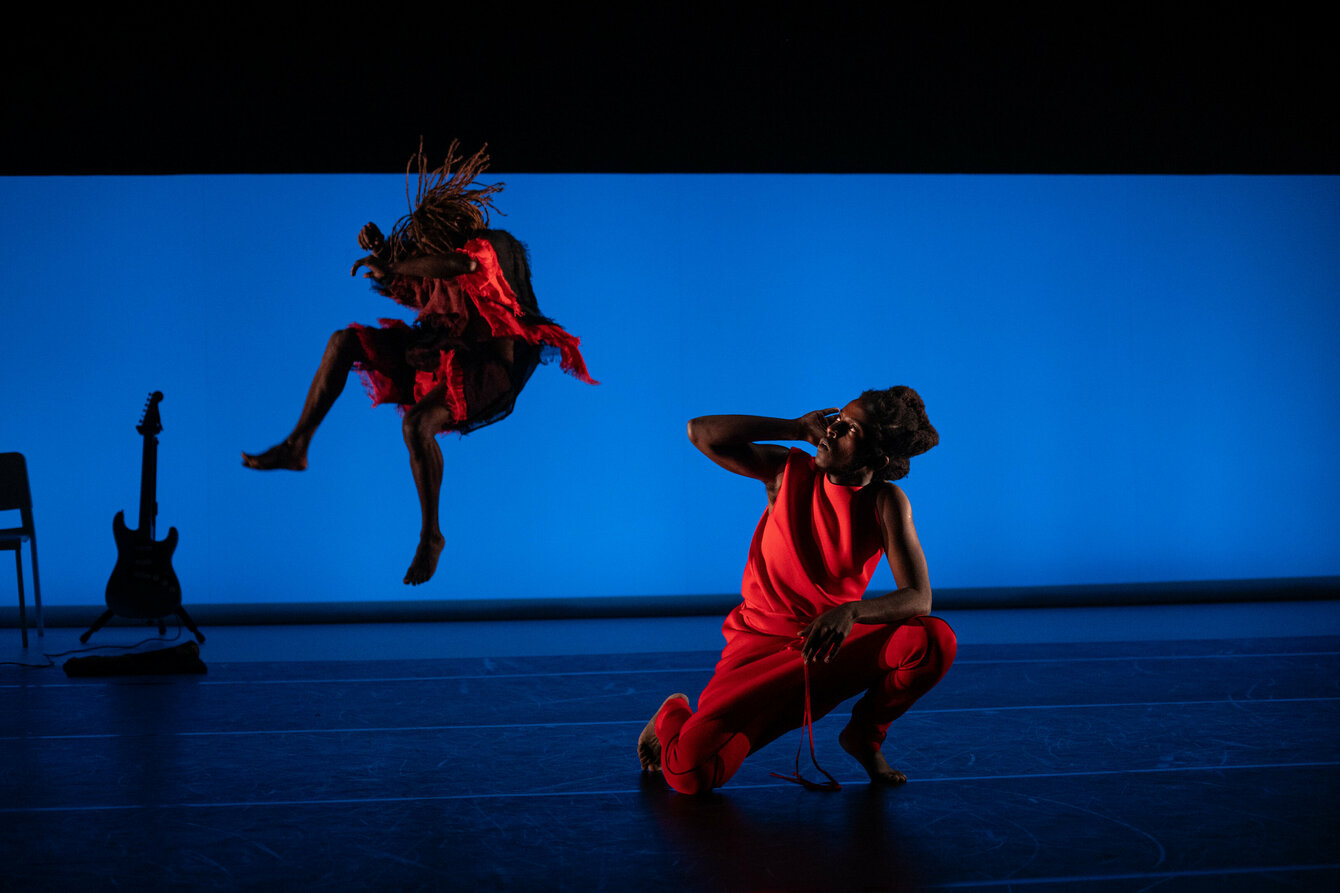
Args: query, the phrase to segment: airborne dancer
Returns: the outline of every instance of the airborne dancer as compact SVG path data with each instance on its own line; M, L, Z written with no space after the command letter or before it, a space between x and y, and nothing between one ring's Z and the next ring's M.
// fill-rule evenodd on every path
M414 324L384 318L376 328L355 323L332 334L293 430L284 440L260 454L242 453L243 465L258 470L305 470L311 438L342 391L351 368L359 372L374 402L398 404L403 415L402 427L421 510L421 536L403 582L415 586L432 578L446 541L439 527L439 500L444 460L435 435L449 431L465 434L506 417L537 364L557 354L563 370L592 385L576 338L540 313L532 288L526 248L509 233L488 227L493 195L504 185L475 186L474 181L489 165L484 146L470 158L457 157L458 142L453 141L443 166L430 171L421 147L407 167L407 191L411 171L418 167L417 199L386 238L374 223L367 223L358 234L359 248L368 253L353 264L352 276L362 267L378 292L418 312Z

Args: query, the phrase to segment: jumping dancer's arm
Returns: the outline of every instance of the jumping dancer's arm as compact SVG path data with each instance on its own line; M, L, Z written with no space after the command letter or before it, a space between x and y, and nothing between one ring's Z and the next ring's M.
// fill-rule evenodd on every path
M437 255L427 255L409 258L393 263L388 262L373 253L357 260L351 270L351 276L361 267L367 267L364 278L370 278L381 284L390 277L399 276L446 279L474 271L477 267L477 261L463 254Z
M429 255L407 258L393 264L387 256L387 245L378 227L370 222L361 229L358 238L359 247L370 253L356 261L350 271L351 276L356 274L360 267L367 267L364 277L372 279L380 285L393 276L406 276L420 278L451 278L477 269L477 261L463 254Z
M829 660L838 650L855 623L870 624L892 624L930 613L932 600L927 563L914 527L910 502L899 487L889 482L878 494L876 506L883 534L886 556L899 589L886 595L849 602L829 610L800 631L805 640L801 654L806 661Z
M838 412L836 408L813 411L797 419L785 419L740 415L714 415L695 418L688 423L688 436L692 443L712 461L731 472L763 481L769 485L769 497L771 501L775 481L785 465L788 449L775 444L757 442L778 440L817 443L824 435L830 416Z

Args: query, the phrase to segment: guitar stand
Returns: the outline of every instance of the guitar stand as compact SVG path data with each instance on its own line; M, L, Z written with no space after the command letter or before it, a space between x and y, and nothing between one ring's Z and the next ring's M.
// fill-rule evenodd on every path
M173 609L173 613L180 618L183 624L195 637L199 643L204 643L206 637L200 631L184 607L179 605ZM102 628L115 614L112 609L108 609L95 621L89 629L80 636L80 642L86 644L92 634ZM157 617L159 634L162 635L166 633L165 617Z

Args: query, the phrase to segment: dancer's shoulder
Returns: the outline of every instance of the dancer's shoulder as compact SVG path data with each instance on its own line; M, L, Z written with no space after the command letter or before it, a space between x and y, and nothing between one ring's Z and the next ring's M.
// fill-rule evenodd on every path
M525 245L508 231L499 229L483 229L475 232L472 237L487 240L494 248L500 255L504 250L525 252Z

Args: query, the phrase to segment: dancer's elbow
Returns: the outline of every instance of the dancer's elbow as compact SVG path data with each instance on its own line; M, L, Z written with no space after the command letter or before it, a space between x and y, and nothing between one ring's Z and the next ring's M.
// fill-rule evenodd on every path
M903 590L903 606L909 617L929 615L932 609L932 594L929 586L908 587Z

